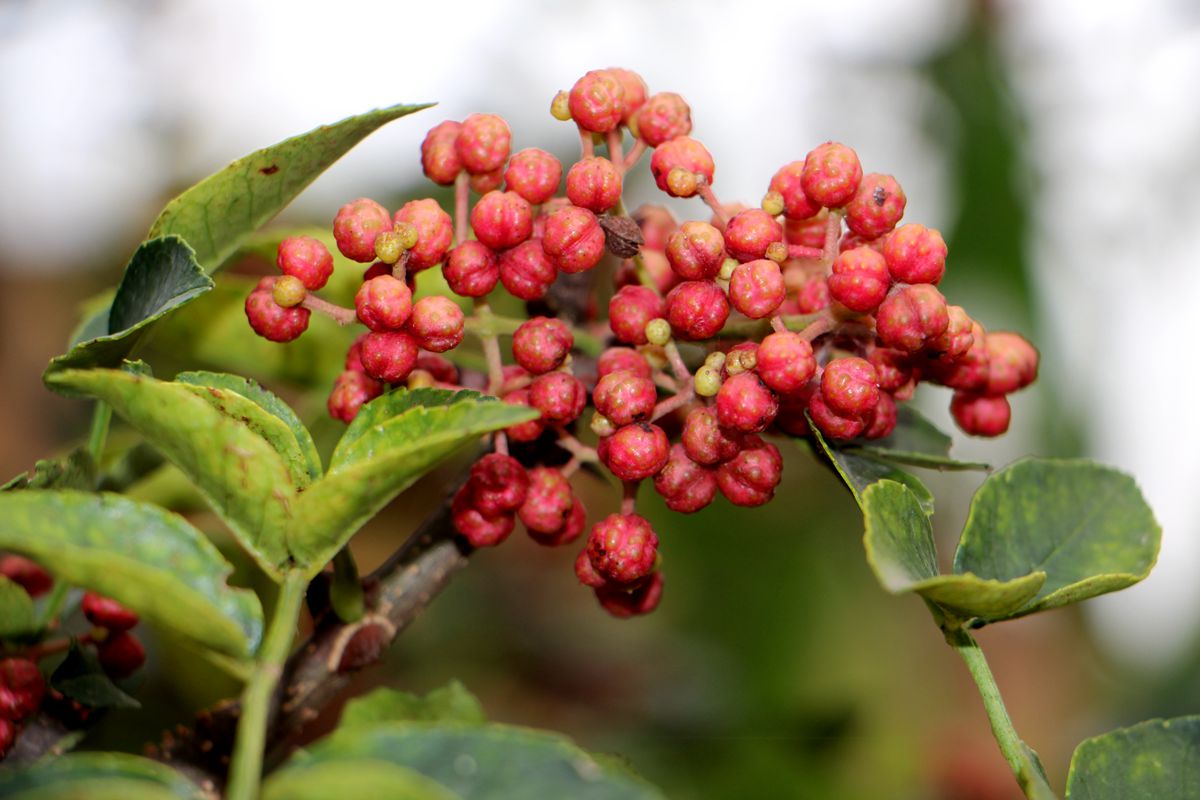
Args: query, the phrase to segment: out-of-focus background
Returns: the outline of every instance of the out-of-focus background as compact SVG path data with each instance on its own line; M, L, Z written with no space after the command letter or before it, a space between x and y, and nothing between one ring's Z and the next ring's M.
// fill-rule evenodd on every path
M389 205L428 189L420 173L417 145L432 124L479 110L505 115L514 129L514 147L541 146L571 160L577 137L548 114L550 99L588 69L619 64L642 73L653 91L679 91L692 104L695 135L714 153L720 197L757 203L775 169L829 138L855 146L867 171L893 172L910 197L906 219L941 228L951 245L945 293L991 328L1016 328L1037 343L1043 357L1040 383L1015 398L1013 430L1000 442L961 441L955 453L1000 465L1025 453L1093 456L1135 474L1164 526L1163 557L1145 584L1090 604L980 631L1016 723L1061 787L1071 750L1080 739L1135 719L1200 711L1200 466L1190 408L1200 391L1192 348L1195 305L1200 299L1200 6L1181 0L739 2L560 2L420 4L354 0L334 4L273 0L5 0L0 12L0 478L70 446L86 426L87 404L50 395L38 380L47 359L63 350L82 301L110 284L164 202L180 189L247 152L323 123L389 103L437 100L440 106L389 125L337 164L280 216L279 224L328 224L340 203L365 194ZM573 578L570 553L544 551L522 538L480 555L362 683L425 690L456 676L478 693L494 719L566 730L588 747L622 754L675 798L1019 798L992 741L974 687L915 599L886 597L865 567L857 509L828 472L785 442L789 455L781 499L759 510L738 510L721 501L691 519L668 513L649 492L643 502L665 542L667 589L661 609L648 618L623 623L606 617ZM140 712L115 712L100 726L96 745L132 747L232 687L194 684L196 666L156 639ZM979 475L924 475L937 492L942 553L950 553ZM415 495L403 498L359 539L359 557L368 567L401 539L425 508ZM332 370L311 393L276 384L316 420ZM923 387L917 403L948 430L947 394ZM203 361L213 355L190 332L158 344ZM591 485L583 488L593 514L607 513L611 494ZM664 200L643 175L626 199ZM146 492L187 501L167 476ZM703 208L683 202L675 210L702 218Z

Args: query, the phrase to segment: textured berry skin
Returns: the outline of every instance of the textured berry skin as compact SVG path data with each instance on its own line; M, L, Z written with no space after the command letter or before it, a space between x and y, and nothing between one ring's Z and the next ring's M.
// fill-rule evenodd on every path
M616 618L625 619L650 613L656 609L661 600L664 582L661 572L656 572L647 581L630 589L607 583L595 588L595 596L604 610Z
M906 196L897 181L890 175L871 173L864 176L857 190L845 207L845 218L847 226L853 233L866 239L874 239L892 230L903 216L906 203Z
M509 439L515 442L531 442L537 439L545 429L545 422L541 417L506 428L505 432ZM529 389L518 389L503 396L503 402L528 406L532 407Z
M504 172L502 168L498 168L492 171L484 173L471 174L468 182L471 190L480 195L483 195L500 188L504 181Z
M701 407L692 410L686 418L680 439L685 451L690 459L701 465L715 465L735 457L742 447L745 437L739 432L722 429L719 424L716 410L711 407Z
M609 67L605 71L615 78L620 83L622 90L622 124L628 124L630 120L647 101L648 88L643 78L637 73L629 69L617 67Z
M609 325L618 340L627 344L642 345L647 343L645 331L646 324L652 320L666 316L666 305L661 297L650 288L639 285L630 285L622 288L611 297L608 309Z
M374 379L387 383L399 383L405 380L416 365L418 353L418 346L414 337L406 331L381 331L368 334L362 341L360 356L366 374Z
M291 341L297 338L307 329L311 312L306 308L299 306L284 309L275 302L269 289L256 289L249 294L245 303L245 312L250 325L256 334L271 341L281 343Z
M380 383L366 375L364 371L348 370L338 376L327 401L327 408L330 416L345 423L351 422L357 414L362 405L379 396L383 391Z
M779 265L774 261L767 259L759 259L741 264L735 269L729 285L729 298L735 308L750 319L761 319L773 315L784 301L786 294L786 288Z
M456 142L456 150L463 167L473 175L491 173L501 169L510 152L511 132L508 125L503 118L493 114L473 113L463 121Z
M781 167L772 178L769 185L769 191L780 193L784 203L784 213L788 220L806 220L815 216L821 209L820 205L809 200L803 189L802 180L804 161L795 161ZM807 244L807 242L801 242L789 232L789 242ZM811 246L822 246L824 235L822 224L820 243Z
M586 552L595 570L607 581L628 585L646 578L653 572L657 554L658 538L649 522L638 514L612 514L593 526L588 538Z
M455 302L446 297L434 295L420 299L413 306L408 325L410 331L416 338L420 347L425 350L436 353L445 352L458 346L464 338L465 317L463 312Z
M113 679L120 680L128 677L138 670L145 662L146 656L144 648L136 636L128 632L121 632L107 638L97 646L98 659L103 670Z
M17 735L17 726L12 722L7 719L0 718L0 761L6 756L15 743Z
M913 366L909 354L889 348L875 347L868 355L867 359L876 370L877 384L881 391L890 393L895 392L911 380L913 376Z
M481 197L470 213L470 224L478 240L493 250L502 250L512 247L529 238L532 232L533 213L530 204L520 194L513 192L490 191Z
M804 219L785 219L785 226L787 241L792 244L816 248L823 248L825 242L828 219L828 212L822 210L814 216Z
M504 514L494 517L486 517L471 503L471 493L467 485L459 490L451 504L452 522L460 534L474 547L489 547L498 545L510 535L515 527L515 518L513 514Z
M36 598L46 593L53 585L53 577L37 563L25 557L13 554L0 556L0 575L17 584L29 594L32 598Z
M944 298L938 290L928 283L906 287L888 297L880 306L876 314L876 329L880 340L884 345L907 352L916 352L925 346L927 340L940 336L948 328L949 318Z
M649 478L662 469L669 455L669 442L663 430L656 425L642 422L620 427L613 435L602 440L605 444L605 463L618 479L633 481Z
M826 438L843 440L854 438L862 433L866 426L865 420L860 417L852 417L840 415L829 407L826 403L822 392L814 392L809 400L808 410L813 422Z
M780 396L780 408L774 424L778 430L791 436L800 437L811 435L811 429L805 416L811 396L815 391L815 384L810 384L795 394Z
M528 491L524 502L517 513L521 521L531 533L552 534L560 531L568 522L575 502L571 486L567 478L557 469L541 466L528 470Z
M948 363L939 358L922 366L923 376L936 383L961 391L977 393L986 393L990 372L990 356L987 346L988 335L979 323L972 321L972 343L968 350L955 360Z
M715 167L712 157L704 146L698 141L687 136L680 136L663 143L655 149L651 161L651 171L659 189L673 196L691 196L694 192L680 194L672 191L668 186L668 176L672 169L679 168L686 172L700 174L707 183L712 184Z
M732 376L723 383L716 397L717 420L722 427L746 433L754 433L763 431L772 423L778 411L778 399L755 372L743 372Z
M470 240L460 244L451 251L443 267L443 274L451 291L461 296L470 297L483 297L492 291L500 278L500 271L497 257L493 251L478 241Z
M593 401L596 411L608 418L612 423L618 427L649 419L653 412L657 401L657 393L654 383L648 378L638 376L631 372L617 371L608 374L599 379L593 392Z
M139 616L116 601L93 592L84 592L81 603L81 608L86 618L95 626L105 628L114 632L127 630L137 625L139 621Z
M572 375L562 372L552 372L539 376L531 383L529 399L532 406L541 412L544 420L549 423L565 424L578 418L586 404L586 391L581 382Z
M958 426L965 432L971 435L983 437L996 437L1005 433L1008 429L1011 417L1011 409L1006 396L989 396L960 392L956 392L951 401L950 410Z
M364 273L362 279L365 282L381 275L393 275L393 267L381 261L377 261L370 266Z
M542 246L551 263L564 273L577 273L589 270L599 262L605 251L605 235L594 214L586 209L575 206L566 206L552 213L546 220Z
M768 334L757 347L756 370L764 383L773 391L779 394L790 394L800 391L815 375L816 363L811 344L797 333L789 331Z
M710 338L720 331L728 317L730 309L729 301L723 290L714 281L686 281L675 287L666 297L666 316L676 336L691 341Z
M600 157L583 158L573 165L567 173L566 186L566 195L573 205L585 208L597 214L601 214L613 208L620 199L622 190L622 178L620 173L609 159Z
M529 487L529 477L524 467L514 458L505 454L489 453L472 465L466 486L470 494L471 504L487 517L516 513L526 501Z
M560 161L550 153L537 148L526 148L514 154L507 165L504 175L507 189L517 193L532 205L540 205L551 199L557 192L562 176L562 167Z
M532 374L537 375L552 371L562 365L574 344L574 337L567 325L557 319L544 317L534 317L521 324L513 334L512 351L515 359L519 365Z
M347 258L364 264L375 260L375 240L379 233L392 230L393 225L391 215L383 206L368 198L360 198L341 206L333 222L333 232L338 249Z
M742 262L746 262L764 258L768 247L773 243L783 241L783 226L760 208L744 210L731 218L724 232L725 246L730 256Z
M590 559L585 545L585 547L577 556L574 567L576 576L581 583L586 586L597 588L604 586L608 583L604 577L597 572Z
M0 718L5 718L17 722L35 713L40 706L45 693L45 680L33 661L22 658L7 658L0 662L0 691L7 690L0 702Z
M744 447L735 458L722 464L717 471L718 486L723 495L734 505L749 507L761 505L773 498L775 489L781 480L783 463L781 455L775 446L756 436L748 437Z
M890 435L895 428L897 421L897 408L892 396L885 393L881 393L877 404L867 417L867 424L862 435L869 439L880 439Z
M284 238L278 246L276 264L282 273L299 279L309 291L321 290L332 274L334 265L332 256L324 244L315 238L306 236Z
M421 157L423 172L432 181L440 185L452 185L463 167L462 162L458 155L456 145L462 126L459 122L447 120L438 124L428 132L421 145Z
M668 508L679 513L695 513L710 504L716 495L717 487L716 469L698 464L689 458L683 445L678 443L672 445L666 466L654 478L654 487L663 498Z
M692 127L689 106L679 94L668 92L663 92L652 95L636 114L635 122L638 136L650 147L657 147L670 140L690 134Z
M359 320L373 331L399 330L408 321L413 309L411 292L405 283L389 274L384 274L370 279L361 285L355 295L355 308Z
M413 273L433 266L442 261L449 249L453 238L453 223L451 218L434 199L427 198L409 201L396 212L394 219L395 223L407 223L413 225L418 233L418 242L409 252L408 269Z
M830 208L840 207L850 201L859 187L863 174L857 154L850 148L839 143L829 142L817 147L806 156L801 182L805 194L811 201Z
M874 367L864 359L856 357L845 357L832 360L825 367L821 380L821 393L825 402L831 410L842 416L864 416L873 410L879 401L879 391Z
M884 239L882 250L892 277L899 282L914 284L937 284L943 276L948 249L940 232L915 223L909 223L895 230Z
M803 314L811 314L826 308L830 305L832 300L827 281L823 276L813 276L802 285L796 296L798 311Z
M1039 358L1037 351L1031 344L1018 334L1007 332L995 332L987 334L985 342L989 363L987 389L986 393L992 395L1008 394L1030 385L1037 377Z
M698 221L687 221L669 236L666 243L666 255L672 270L678 275L686 280L701 280L712 279L717 276L726 257L724 235L712 225Z
M545 252L542 240L531 239L501 254L498 268L500 281L508 292L517 298L528 301L541 299L557 275L557 270Z
M963 356L971 347L974 341L973 328L975 323L961 306L949 305L947 309L949 323L946 329L941 335L930 340L926 344L927 350L945 362L954 362Z
M604 133L616 129L621 122L624 111L624 90L620 80L607 70L594 70L588 72L577 81L569 92L568 100L571 117L583 130L595 133Z
M605 350L597 360L597 377L601 378L613 372L624 370L631 372L639 377L648 378L652 377L652 370L645 357L632 348L624 347L612 347Z
M862 313L872 312L886 299L891 280L885 259L880 253L869 247L859 247L842 252L833 262L831 275L828 280L829 294L836 300L852 310Z

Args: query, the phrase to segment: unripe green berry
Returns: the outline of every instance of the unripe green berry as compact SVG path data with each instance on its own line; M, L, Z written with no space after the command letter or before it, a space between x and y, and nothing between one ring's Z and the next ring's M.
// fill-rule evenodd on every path
M401 235L393 231L385 231L377 236L375 242L375 253L379 261L392 266L397 263L405 249L401 243Z
M716 395L720 389L722 383L720 371L705 364L696 371L694 382L694 389L696 394L703 397L712 397Z
M590 428L596 435L602 438L612 435L615 432L616 428L610 420L602 414L595 412L592 416L590 423Z
M787 260L788 256L788 247L782 242L772 242L766 249L764 254L765 258L780 264Z
M421 369L414 369L409 375L405 383L409 389L430 388L435 386L436 382L433 375L428 371Z
M773 217L778 216L784 212L785 208L784 198L780 192L772 190L767 192L764 196L761 202L761 207L765 212Z
M572 118L569 106L569 94L565 91L559 91L552 100L551 109L551 113L554 118L560 121L568 121Z
M653 345L664 346L671 340L671 328L669 322L663 318L656 318L646 323L645 334L648 342Z
M272 291L272 296L276 304L284 308L291 308L301 304L306 297L307 290L302 281L292 275L284 275L276 279Z
M722 265L718 276L719 280L728 281L732 278L733 273L739 265L740 262L732 258L726 258Z
M679 167L674 167L668 173L666 182L669 192L672 196L689 197L695 194L699 185L696 174Z
M719 371L724 368L727 358L726 353L719 351L714 351L707 356L704 363L707 366Z

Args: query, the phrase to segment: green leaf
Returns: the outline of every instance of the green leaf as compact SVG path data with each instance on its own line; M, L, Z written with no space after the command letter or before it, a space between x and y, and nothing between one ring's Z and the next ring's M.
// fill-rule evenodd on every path
M37 616L32 598L21 586L5 577L0 576L0 639L24 636L37 631Z
M939 575L931 522L915 495L904 486L889 479L868 486L862 495L866 527L864 542L868 561L882 586L891 593L914 592L961 617L991 619L1008 615L1028 602L1037 592L1047 577L1044 572L1033 572L1004 581L986 579L969 574Z
M107 675L102 668L96 655L73 642L66 658L55 670L50 679L51 686L66 696L92 708L140 708L140 703L120 689Z
M92 490L96 484L96 464L86 448L78 448L63 458L42 460L37 461L32 472L21 473L0 487L0 491L34 489L74 488L84 490Z
M412 392L402 389L379 397L363 407L332 455L328 474L298 496L294 504L295 524L288 537L296 561L315 575L360 527L392 499L444 459L484 434L534 418L538 412L525 406L511 405L470 392L427 389Z
M435 781L414 770L382 760L352 758L309 765L294 765L275 772L263 785L262 800L327 800L331 798L386 798L390 800L459 800L457 796Z
M175 380L179 382L231 391L251 401L285 424L291 436L281 435L276 426L263 424L253 417L245 421L258 433L274 445L287 464L292 468L297 487L301 488L322 475L321 460L311 436L292 408L280 398L251 379L225 373L193 371L177 374ZM214 401L217 395L210 394L215 405L220 408L221 404ZM301 472L295 467L303 467Z
M243 240L282 209L319 175L365 137L386 123L430 106L425 105L397 105L348 118L337 123L321 127L245 156L189 188L169 203L152 226L147 239L175 233L187 240L196 250L197 261L211 274L239 247Z
M1200 715L1166 720L1154 719L1088 739L1081 743L1073 755L1068 776L1067 800L1191 800L1200 786Z
M339 730L348 728L370 726L381 723L415 721L473 723L482 724L486 722L486 716L479 700L457 681L453 681L445 686L434 690L422 697L409 693L383 687L347 702L341 714Z
M116 367L136 346L155 322L212 289L214 284L201 268L191 247L176 235L143 241L130 260L110 306L94 312L79 330L69 352L52 360L46 371L46 376L63 369L97 366ZM56 385L47 379L47 383L52 389Z
M501 725L462 725L450 723L395 723L340 731L309 749L304 766L355 759L367 759L384 761L413 769L437 781L463 800L527 800L531 798L570 798L574 800L642 800L663 798L663 794L610 759L597 759L557 734Z
M206 796L200 788L169 767L146 758L120 753L73 753L58 758L43 760L23 769L0 770L0 797L27 800L74 800L85 797L91 800L156 800L160 798L184 798L188 800L205 800Z
M274 429L279 438L291 435L287 425L249 400L227 390L160 381L114 369L60 372L51 378L54 384L107 401L115 411L156 447L196 485L267 574L278 579L289 561L285 537L297 495L292 478L294 470L259 431Z
M1152 512L1132 478L1116 470L1084 460L1023 459L990 476L976 493L955 558L955 570L1005 581L1037 571L1046 572L1046 580L1031 603L1019 610L1019 615L1055 608L1132 585L1146 577L1156 560L1162 534Z
M987 470L989 465L976 462L963 462L950 457L952 438L941 431L926 418L910 406L901 404L897 409L897 423L893 433L887 437L876 440L856 440L846 445L844 449L854 450L875 458L939 470Z
M881 480L890 480L904 485L913 492L927 515L932 515L934 508L934 498L926 486L915 476L886 461L872 457L864 451L835 448L828 443L816 427L809 424L818 444L854 497L860 508L865 510L863 502L863 493L867 487Z
M114 598L153 623L172 629L216 650L235 656L244 656L256 648L262 629L262 611L257 597L248 590L231 588L225 581L233 569L210 542L184 520L155 506L135 502L117 495L62 490L39 492L19 492L0 495L0 548L20 553L49 566L58 578Z

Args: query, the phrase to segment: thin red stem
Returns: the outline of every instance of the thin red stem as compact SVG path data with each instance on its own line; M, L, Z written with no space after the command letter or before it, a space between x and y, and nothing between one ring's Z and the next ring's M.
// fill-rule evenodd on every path
M685 406L694 399L694 391L690 381L687 386L681 391L671 397L657 403L652 414L652 422Z
M308 293L300 304L305 308L332 318L339 325L344 326L357 322L357 312L351 308L346 308L322 299L314 294Z
M701 198L710 208L716 216L723 226L729 222L730 216L724 205L717 199L711 187L706 180L702 179L698 189L698 193Z
M826 252L825 248L817 248L794 244L788 244L788 258L818 261L823 260L826 256Z
M835 320L830 316L826 316L815 320L800 331L799 335L806 340L810 342L833 329L835 325Z
M607 133L606 142L610 161L617 167L618 171L622 170L624 161L622 143L622 132L619 127Z
M455 244L460 245L467 240L469 195L469 177L464 170L455 178Z
M590 461L594 462L599 460L598 454L596 449L583 444L576 437L564 430L560 429L557 444L565 450L571 453L573 457L582 461Z
M681 385L690 382L692 377L674 341L668 341L664 348L669 363L676 379Z
M780 333L787 331L787 327L782 317L777 315L770 319L770 323L773 330Z
M633 167L646 151L647 147L646 143L639 138L635 143L633 148L625 158L622 165L622 171L626 172Z
M493 333L489 333L480 337L488 369L488 394L498 396L503 385L503 365L498 336ZM475 314L481 316L490 314L490 309L485 299L476 297L474 304Z
M825 240L821 259L826 268L831 264L837 255L841 229L841 212L832 209L827 217Z
M631 481L623 481L623 495L620 513L624 515L633 514L636 508L636 498L639 482Z
M393 277L401 281L406 281L406 268L412 251L404 250L399 259L393 267L392 272Z
M493 441L494 451L499 454L504 455L508 455L509 451L508 446L508 440L507 435L502 431L494 433Z
M590 158L594 156L594 144L592 138L592 134L581 127L578 128L580 137L581 149L581 158Z

